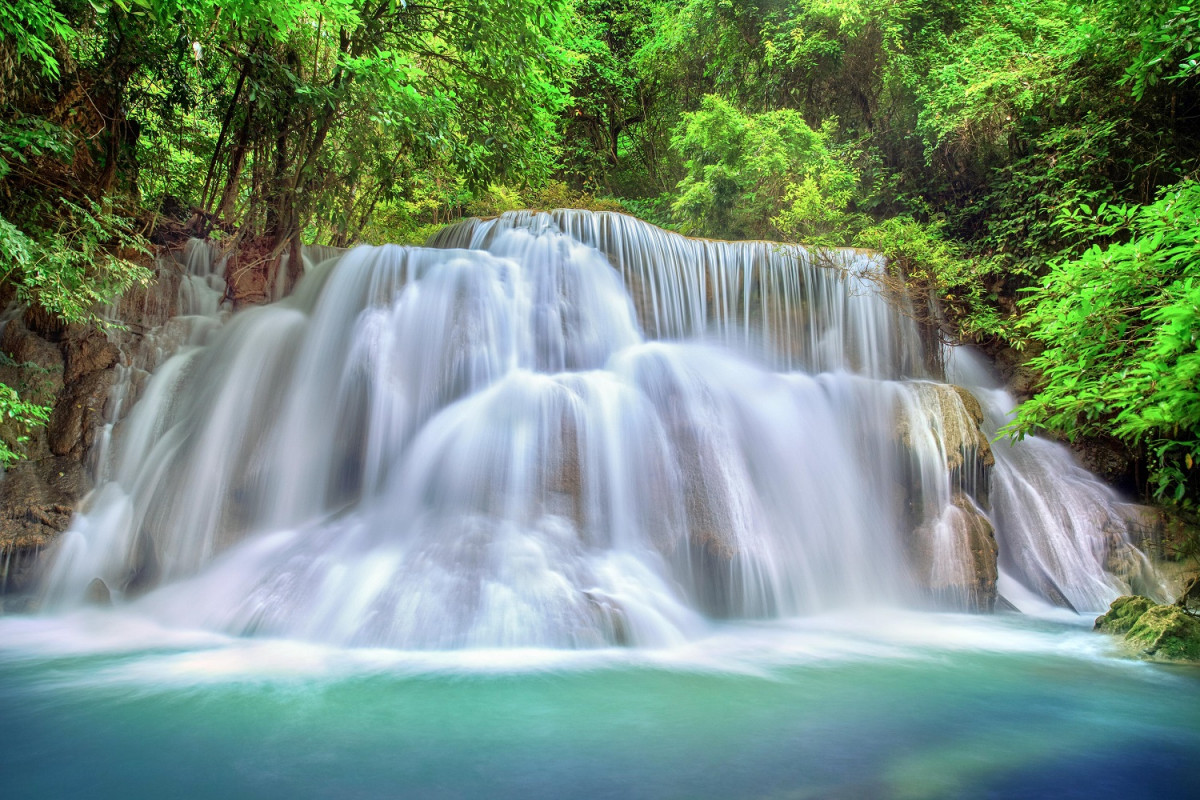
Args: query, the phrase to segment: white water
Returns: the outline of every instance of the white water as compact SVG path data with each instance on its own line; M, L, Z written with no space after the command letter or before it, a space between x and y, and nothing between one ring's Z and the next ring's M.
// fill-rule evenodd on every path
M1021 610L1033 613L1039 604L1049 600L1082 611L1104 608L1117 595L1131 591L1165 599L1171 591L1143 554L1128 540L1127 523L1118 510L1121 503L1115 492L1077 464L1066 446L1030 435L1020 442L1002 438L991 446L997 462L992 474L993 514L1001 556L1001 570L1017 584L1004 596ZM963 347L952 352L948 365L949 378L970 389L980 401L985 413L984 431L990 438L1013 418L1016 403L989 372L981 356ZM1119 568L1120 576L1108 571L1109 565Z
M363 247L310 268L292 298L223 319L212 265L189 269L180 304L196 316L177 355L159 367L103 456L100 486L63 541L45 583L45 607L62 610L80 606L95 577L113 590L115 601L169 626L414 649L675 644L702 636L716 617L789 617L866 604L990 608L996 575L987 576L986 447L960 395L927 373L920 339L907 314L878 296L868 274L879 265L870 254L688 240L620 215L562 211L464 223L434 237L435 248ZM1128 547L1120 530L1099 524L1115 517L1115 498L1087 474L1046 458L1070 458L1047 443L1026 443L998 449L991 491L1003 577L1035 598L1095 611L1128 587L1104 569L1112 550ZM991 432L1004 402L980 390ZM1044 509L1093 509L1052 525Z

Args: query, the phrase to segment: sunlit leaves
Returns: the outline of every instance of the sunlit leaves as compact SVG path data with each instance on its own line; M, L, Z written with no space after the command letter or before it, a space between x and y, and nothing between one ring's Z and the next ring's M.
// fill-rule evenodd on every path
M1031 363L1044 372L1047 387L1020 408L1015 431L1049 428L1070 438L1112 432L1133 445L1147 447L1154 471L1152 478L1161 497L1182 502L1196 492L1194 464L1200 460L1200 184L1188 180L1163 194L1157 202L1141 207L1120 206L1080 207L1079 216L1095 218L1098 230L1125 240L1108 246L1095 245L1076 258L1057 262L1031 297L1032 306L1026 323L1032 336L1045 343L1045 350Z

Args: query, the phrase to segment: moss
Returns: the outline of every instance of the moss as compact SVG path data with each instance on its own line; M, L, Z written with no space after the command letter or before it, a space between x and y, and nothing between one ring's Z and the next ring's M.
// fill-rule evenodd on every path
M1144 613L1155 605L1152 601L1145 597L1139 596L1122 596L1111 603L1109 611L1096 619L1094 630L1116 634L1126 634Z
M1177 606L1154 606L1139 617L1126 636L1127 641L1141 649L1143 655L1158 659L1176 661L1200 661L1200 621Z
M1123 596L1112 603L1108 612L1096 620L1095 630L1124 635L1125 641L1142 656L1156 660L1200 662L1200 620L1176 606L1157 605L1147 598L1139 596Z

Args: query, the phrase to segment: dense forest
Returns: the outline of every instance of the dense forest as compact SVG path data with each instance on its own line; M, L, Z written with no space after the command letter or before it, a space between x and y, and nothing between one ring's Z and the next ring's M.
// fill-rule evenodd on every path
M210 235L237 252L232 279L241 302L258 301L300 243L418 242L449 219L526 207L576 206L622 210L689 235L866 247L886 253L893 277L937 298L935 322L949 339L978 343L1008 364L1024 402L1010 433L1044 430L1063 439L1098 441L1124 455L1130 487L1194 516L1200 492L1200 11L1174 0L953 0L480 0L464 4L395 0L12 0L0 6L0 262L5 300L23 303L48 326L98 323L98 308L148 277L149 253L189 235ZM26 427L42 424L50 412L14 387L0 386L0 413ZM0 459L20 459L20 436L9 436Z

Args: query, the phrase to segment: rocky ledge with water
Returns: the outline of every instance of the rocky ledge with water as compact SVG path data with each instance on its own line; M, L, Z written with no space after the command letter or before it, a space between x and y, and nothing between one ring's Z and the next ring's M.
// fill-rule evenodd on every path
M129 322L124 332L53 342L11 320L4 336L15 358L45 362L51 388L63 385L41 457L7 478L9 554L55 542L36 589L46 611L67 610L100 598L185 624L225 631L399 647L659 645L693 638L711 619L788 617L864 603L971 610L1060 608L1096 611L1131 590L1166 599L1167 589L1130 531L1128 507L1057 444L1035 438L989 443L1015 403L976 355L923 342L903 299L883 297L871 276L883 266L870 252L686 239L620 214L561 211L463 222L436 235L429 246L312 250L297 290L279 302L230 314L220 258L201 240L159 267L162 285L111 310ZM70 516L91 475L97 487Z

